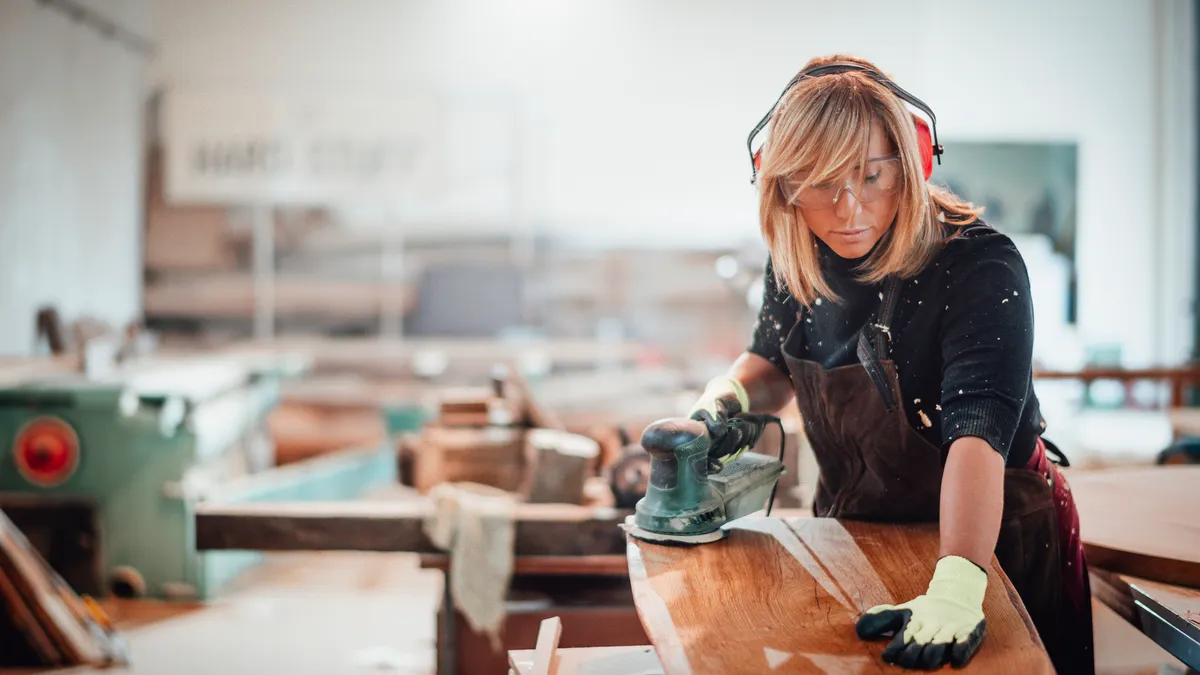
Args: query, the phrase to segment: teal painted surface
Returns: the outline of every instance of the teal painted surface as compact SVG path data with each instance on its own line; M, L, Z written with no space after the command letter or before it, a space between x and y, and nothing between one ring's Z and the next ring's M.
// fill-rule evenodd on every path
M355 498L373 489L397 483L396 456L391 447L381 447L342 452L335 456L320 457L270 471L240 485L232 485L222 494L214 496L208 503L241 503L265 501L317 501ZM224 585L261 560L261 554L247 551L212 551L197 553L202 569L198 591L203 598L210 598L217 594Z
M273 500L348 499L383 484L396 482L395 453L386 447L364 449L234 478L189 495L180 485L184 478L223 458L261 424L280 400L280 378L299 374L300 369L289 367L257 373L238 385L211 391L203 401L166 391L146 392L134 399L119 382L95 383L78 376L57 377L0 390L0 493L37 497L81 497L97 505L102 578L106 583L116 566L130 566L142 576L148 597L172 597L171 590L203 598L261 558L254 552L198 553L194 547L194 504L202 495L226 502ZM15 467L12 445L18 432L30 419L43 415L55 416L73 427L80 440L79 463L73 475L61 485L45 488L28 483ZM181 382L179 392L186 392L190 383Z
M188 518L180 502L165 495L163 486L180 478L194 453L195 438L184 430L165 437L160 431L156 412L146 408L127 418L109 408L93 405L82 407L0 406L0 492L37 496L85 496L98 505L97 518L101 533L100 552L104 580L116 566L127 565L137 570L145 581L148 595L157 596L164 582L186 582L189 556L184 524ZM75 473L61 485L44 489L30 484L17 471L13 457L13 441L20 428L32 417L51 414L70 424L79 437L79 462Z
M418 404L385 404L382 408L388 434L394 434L419 431L427 419L428 413L424 407Z

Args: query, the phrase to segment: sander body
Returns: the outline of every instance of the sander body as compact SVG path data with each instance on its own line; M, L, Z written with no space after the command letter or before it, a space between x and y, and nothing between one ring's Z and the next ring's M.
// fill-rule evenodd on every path
M635 538L659 543L689 545L711 542L724 538L724 524L765 509L769 515L778 481L784 471L782 459L785 440L779 418L768 415L741 413L725 418L716 419L702 412L698 419L676 418L661 420L648 426L641 437L641 444L651 459L649 483L644 497L637 502L634 515L628 520L626 530ZM779 459L743 450L754 447L766 426L772 423L780 425L781 446Z

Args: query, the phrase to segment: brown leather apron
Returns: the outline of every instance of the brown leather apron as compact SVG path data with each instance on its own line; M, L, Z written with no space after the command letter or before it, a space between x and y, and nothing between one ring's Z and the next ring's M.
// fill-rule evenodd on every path
M858 342L858 364L827 369L798 355L804 353L803 311L782 346L806 432L820 471L813 507L815 516L894 522L937 522L944 455L908 424L895 365L889 358L888 332L899 296L900 282L887 281L877 319L861 329ZM1062 475L1046 457L1045 446L1040 439L1033 457L1025 468L1009 468L1005 470L1003 515L995 555L1022 599L1058 673L1092 675L1094 668L1090 591L1073 499Z

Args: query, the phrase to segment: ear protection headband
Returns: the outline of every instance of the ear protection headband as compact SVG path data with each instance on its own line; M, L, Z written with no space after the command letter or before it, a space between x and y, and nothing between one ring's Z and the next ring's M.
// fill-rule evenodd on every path
M862 72L890 90L896 96L919 110L929 118L929 123L914 114L913 118L915 124L924 177L927 182L932 175L934 157L940 165L940 158L945 149L937 141L936 117L928 105L902 88L878 71L855 63L836 62L816 66L801 72L790 81L773 106L753 129L747 140L747 148L752 161L752 185L757 181L757 172L761 165L761 148L757 151L752 148L754 139L768 123L783 97L797 84L805 79L851 71Z

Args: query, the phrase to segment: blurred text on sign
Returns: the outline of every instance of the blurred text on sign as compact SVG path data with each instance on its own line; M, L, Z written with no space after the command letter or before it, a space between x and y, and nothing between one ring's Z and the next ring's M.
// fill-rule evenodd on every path
M167 164L166 199L172 203L289 204L317 205L364 204L400 207L404 202L433 189L438 173L439 113L435 98L421 95L390 96L323 92L277 94L268 92L172 90L165 97L163 136Z

